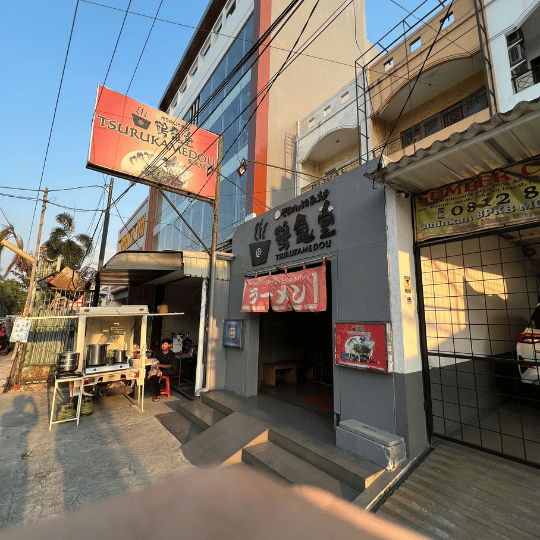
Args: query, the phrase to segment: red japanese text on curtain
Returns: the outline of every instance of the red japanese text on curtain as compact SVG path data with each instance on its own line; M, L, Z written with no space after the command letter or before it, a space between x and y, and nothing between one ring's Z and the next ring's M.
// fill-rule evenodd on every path
M264 276L245 280L241 312L267 312L270 305L273 311L301 311L312 312L325 311L327 303L326 284L326 267L324 265L319 267L285 274Z

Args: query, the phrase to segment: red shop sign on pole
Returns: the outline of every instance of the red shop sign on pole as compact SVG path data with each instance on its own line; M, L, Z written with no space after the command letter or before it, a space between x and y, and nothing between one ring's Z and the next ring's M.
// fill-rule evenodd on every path
M268 312L270 305L272 310L277 312L290 311L317 312L326 310L327 303L326 284L326 265L319 267L285 274L264 276L245 280L241 312Z

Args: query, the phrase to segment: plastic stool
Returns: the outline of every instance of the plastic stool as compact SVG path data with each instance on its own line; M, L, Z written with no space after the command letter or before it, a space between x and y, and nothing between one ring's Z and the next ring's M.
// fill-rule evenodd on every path
M161 394L170 398L170 381L168 376L163 376L159 379L160 387L160 392ZM165 383L165 389L161 388L161 382L164 381Z

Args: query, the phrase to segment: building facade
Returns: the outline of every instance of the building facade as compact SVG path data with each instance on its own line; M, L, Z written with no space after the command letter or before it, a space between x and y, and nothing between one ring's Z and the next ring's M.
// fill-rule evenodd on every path
M534 99L540 95L538 84L540 80L540 32L539 28L540 18L540 3L536 0L521 0L517 1L499 0L485 0L486 21L493 61L495 82L497 91L500 112L506 112L514 108L517 103Z
M336 1L320 3L313 12L315 1L305 1L280 24L279 18L290 3L283 0L212 0L209 5L161 100L160 109L210 131L223 135L222 173L218 242L225 241L244 220L294 197L300 189L295 172L295 138L297 121L351 79L351 67L358 53L358 44L367 49L363 3L356 10L350 5L344 8ZM193 236L167 203L158 195L153 249L200 249ZM211 207L199 202L192 203L183 197L173 197L174 204L204 241L209 241L211 233ZM234 73L236 66L274 23L279 25L238 72ZM237 170L243 158L248 161L247 174L239 177ZM303 53L299 55L291 51L294 47ZM317 37L324 30L324 38ZM294 59L289 69L287 63Z

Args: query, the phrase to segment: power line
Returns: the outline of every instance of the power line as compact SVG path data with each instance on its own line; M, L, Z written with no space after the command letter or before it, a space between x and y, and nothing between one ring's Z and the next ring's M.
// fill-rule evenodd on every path
M437 40L437 38L442 28L444 20L447 18L453 5L454 0L451 0L450 5L448 9L445 17L440 23L439 28L435 37L429 49L418 73L415 79L413 86L410 91L396 120L393 125L392 129L382 148L380 156L378 165L378 169L380 169L382 161L382 157L385 149L388 143L389 142L397 124L403 113L407 104L416 86L418 80L422 73L426 63Z
M207 30L191 25L154 17L154 20L157 21L166 23L203 32L210 34L215 32L212 30ZM327 58L325 58L307 54L303 54L304 56L319 60L333 63L354 68L354 65ZM108 5L87 0L80 0L86 3L100 7L120 11L124 11L123 9ZM145 18L152 18L151 16L136 12L129 11L129 14L136 15ZM270 48L287 52L292 49L289 49L272 45ZM219 34L223 36L234 39L239 39L234 36L223 33Z
M247 52L232 70L211 94L203 106L198 112L198 116L207 109L226 86L250 59L256 52L257 55L251 64L251 68L281 31L292 16L300 6L304 0L292 0L286 8ZM175 142L179 141L184 132L191 128L190 124L186 124L179 132L157 155L138 176L142 177L154 171L163 164L156 165L166 152L173 146ZM266 40L277 27L277 32L270 39L261 52L258 51L259 47L264 44ZM223 132L225 132L239 117L238 115L233 121ZM194 133L202 128L197 126ZM282 24L283 19L288 17L286 21ZM182 141L180 148L185 144ZM247 109L244 108L243 112ZM281 23L281 27L278 27Z
M69 191L82 189L95 188L102 188L102 185L87 185L85 186L80 186L69 188L48 189L48 192L52 192ZM8 186L0 186L0 189L7 189L21 191L39 192L43 192L46 190L38 189L22 188L18 187ZM37 199L40 200L42 199Z
M148 42L156 21L157 15L158 15L162 5L163 1L164 0L161 0L159 5L155 16L153 19L151 27L140 55L136 66L126 92L126 96L128 95L129 91L137 70L145 50ZM128 8L129 10L129 5Z
M268 47L272 40L274 40L303 2L305 0L293 0L268 29L263 34L224 80L212 94L209 98L203 109L210 104L226 85L228 81L232 79L255 52L257 52L257 58L252 62L252 66ZM164 164L158 162L179 137L191 126L187 123L174 138L165 146L145 169L141 172L140 176L148 175ZM240 131L238 135L233 142L222 155L220 162L215 166L216 170L222 162L224 158L236 142L262 102L263 97L260 103L256 105L247 122ZM223 131L224 134L258 98L269 85L274 84L269 82L249 103ZM277 28L280 23L281 25L261 52L258 51L259 46L270 36L273 29ZM210 180L210 175L207 179L196 195L198 196ZM190 209L195 202L195 197L186 208L183 213ZM201 129L198 125L194 133ZM185 143L185 141L180 143L180 149ZM185 169L188 170L191 164ZM219 177L216 181L220 181ZM206 150L214 143L213 142Z
M295 57L289 61L292 52L290 52L282 66L271 79L250 102L224 131L225 133L242 114L248 108L264 93L260 101L255 107L243 129L248 125L250 120L268 93L270 89L277 79L283 72L288 67L300 56L301 52L307 48L344 10L351 3L350 0L345 0L319 27L302 45L300 52L294 51ZM233 142L223 154L224 157L241 135L241 131ZM268 208L262 201L258 201L251 193L250 195L261 204ZM185 212L194 204L193 200L184 211ZM298 42L307 24L307 22L295 44ZM208 181L202 186L197 195L200 193ZM291 15L279 30L290 20ZM222 156L220 163L224 160ZM209 97L209 102L212 100ZM231 183L235 184L228 179Z
M79 0L77 0L67 47L58 91L49 135L41 174L38 188L41 189L49 149L53 130L60 96L70 48L79 2ZM28 244L30 244L30 240L37 208L38 198L35 203L28 240Z
M250 120L268 93L271 87L282 73L287 68L301 55L301 51L305 50L316 39L323 33L329 25L333 23L338 16L350 5L350 1L345 0L319 27L302 45L299 52L294 50L295 57L289 60L293 50L287 57L281 68L277 71L271 79L250 102L224 131L231 127L244 111L248 108L265 92L261 99L250 116ZM269 207L256 198L254 194L249 193L228 178L224 176L225 179L242 191L267 208ZM182 213L182 215L190 209L195 202L193 199ZM227 154L241 134L240 133L223 155ZM309 18L296 41L295 46L298 42L307 25ZM310 15L311 18L318 1ZM249 125L249 120L245 125ZM204 188L204 185L199 192Z
M118 36L110 61L105 77L102 87L105 87L109 72L113 62L118 45L121 38L122 33L132 0L129 0L129 2L127 8L126 8L124 17ZM98 100L99 102L99 97Z

